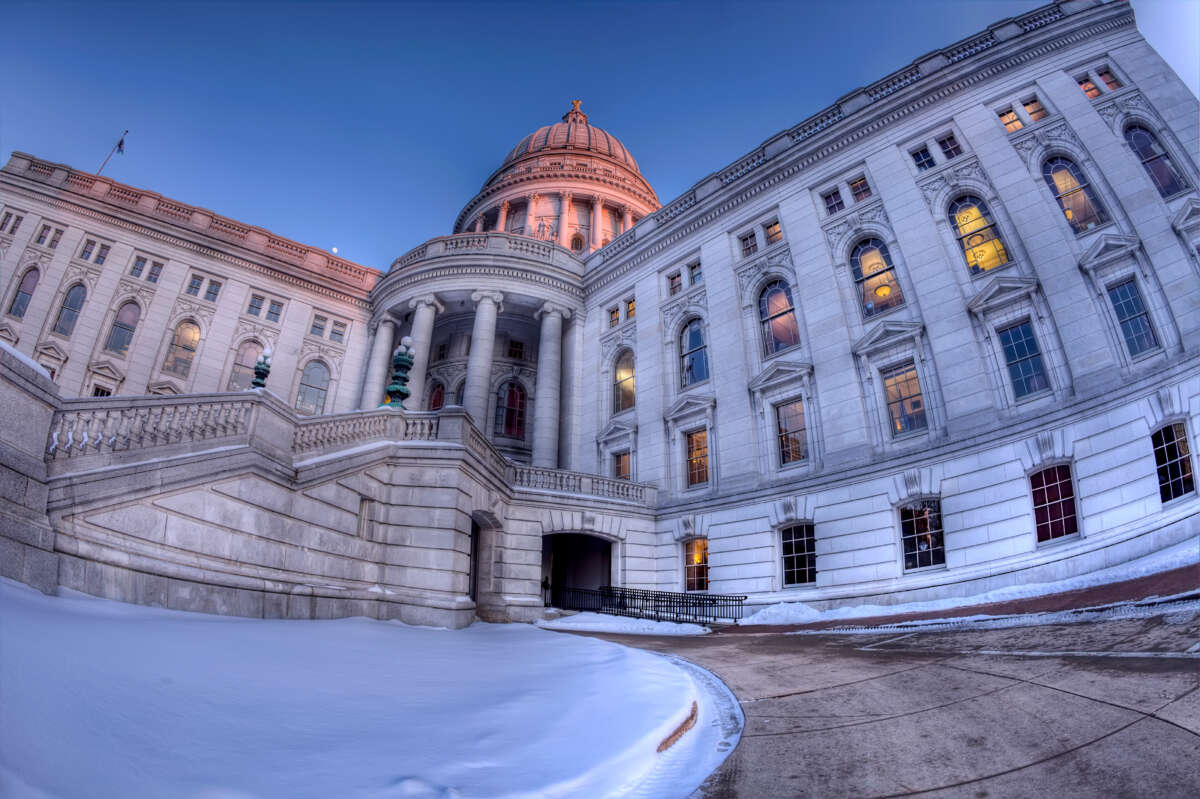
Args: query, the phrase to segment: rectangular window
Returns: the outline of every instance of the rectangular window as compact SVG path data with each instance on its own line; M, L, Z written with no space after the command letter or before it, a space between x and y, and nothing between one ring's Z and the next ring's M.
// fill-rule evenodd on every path
M1030 475L1036 529L1037 541L1042 542L1078 533L1078 526L1070 465L1064 464L1047 468Z
M608 310L608 315L609 327L616 327L620 321L620 315L619 308L614 306Z
M864 176L849 183L849 187L855 202L861 201L870 197L872 193L867 180Z
M949 134L939 139L938 138L937 143L941 149L944 155L947 159L951 159L963 153L961 147L953 134Z
M687 464L687 483L688 487L706 484L709 478L708 471L708 459L707 432L704 428L686 434Z
M997 332L1005 357L1013 387L1014 397L1017 399L1046 390L1049 386L1039 348L1033 333L1031 322L1025 321Z
M9 223L13 216L12 212L6 212L0 221L0 232L5 232Z
M1134 279L1132 278L1108 288L1108 293L1116 314L1130 355L1134 357L1148 351L1157 349L1159 345L1147 312Z
M783 574L783 584L787 586L814 583L816 579L816 559L814 526L811 522L787 526L781 530L781 543Z
M684 542L684 557L685 591L708 591L708 544L707 539L692 539Z
M802 401L797 400L776 406L776 411L781 465L803 461L807 458L807 450L804 411Z
M783 239L780 223L775 221L764 226L765 239L768 246L777 243Z
M112 390L102 386L97 385L93 387L92 397L107 397L112 396Z
M1083 92L1088 98L1093 99L1100 96L1101 92L1088 76L1083 77L1078 79L1078 84Z
M23 219L22 215L15 215L11 212L7 212L0 223L0 232L6 232L10 234L15 234L19 226Z
M343 343L345 339L346 325L344 322L334 321L332 324L329 337L332 342L337 343Z
M101 244L98 249L94 262L96 265L100 265L104 264L111 249L109 245Z
M84 244L80 252L79 258L82 260L87 261L91 258L96 246L96 241L91 239L87 239Z
M313 319L310 330L311 335L319 337L323 337L325 333L325 329L327 321L326 317L317 314Z
M260 316L265 302L265 297L258 295L252 295L249 302L246 313L255 316Z
M130 270L130 275L135 278L140 278L142 275L146 265L147 261L146 257L137 256Z
M690 284L694 286L702 282L703 278L702 266L699 261L688 266Z
M911 155L917 167L921 172L935 167L935 163L927 147L923 147L911 153Z
M839 191L836 189L822 195L827 214L832 215L844 209L844 205Z
M64 232L63 229L55 228L48 244L48 248L56 249Z
M753 231L739 237L742 257L747 257L757 252L758 247L756 237Z
M945 564L945 552L939 500L923 500L900 508L900 513L904 567L909 570Z
M1000 120L1008 132L1014 132L1023 128L1023 123L1013 109L1009 108L998 113Z
M667 276L669 294L672 295L679 293L682 289L682 278L680 273L677 272Z
M1047 117L1049 113L1040 102L1038 98L1036 96L1024 102L1023 105L1032 122L1037 122Z
M618 479L627 480L631 480L631 458L629 450L613 454L613 476Z
M186 289L186 294L193 296L199 296L200 291L203 284L203 278L193 274L189 279L188 285Z
M881 371L881 376L884 383L887 405L893 437L927 428L927 419L915 364L909 363Z
M1098 76L1105 84L1109 90L1115 90L1121 88L1122 85L1109 69L1099 71Z
M146 278L147 282L153 283L157 283L161 275L164 264L162 262L152 261Z
M1165 503L1194 491L1194 481L1189 444L1184 423L1176 422L1159 429L1152 434L1152 446L1154 451L1161 501Z
M43 225L40 230L36 240L37 245L46 245L47 242L51 234L52 226L48 225Z
M625 316L626 320L635 318L636 310L636 302L635 298L630 298L625 301Z
M513 359L524 360L525 352L524 342L510 339L508 343L507 352L507 357Z
M269 301L266 317L268 321L279 323L283 307L282 303L275 300Z
M443 342L438 345L436 360L438 361L442 361L446 359L447 355L447 344Z
M217 300L222 284L213 280L209 280L205 294L205 301L214 302Z

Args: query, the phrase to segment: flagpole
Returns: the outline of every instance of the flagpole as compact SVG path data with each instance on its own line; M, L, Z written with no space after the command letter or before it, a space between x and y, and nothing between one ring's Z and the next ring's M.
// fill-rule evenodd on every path
M116 151L123 141L125 137L130 131L126 129L118 141L114 146L98 170L96 174L99 175L107 164L111 157Z

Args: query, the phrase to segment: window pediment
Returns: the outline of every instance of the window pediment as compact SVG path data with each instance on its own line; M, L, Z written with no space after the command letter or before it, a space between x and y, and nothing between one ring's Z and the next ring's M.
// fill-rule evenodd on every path
M1132 255L1140 245L1140 241L1136 237L1114 234L1104 234L1095 241L1081 257L1079 263L1080 268L1087 272L1092 272L1115 261Z
M183 393L182 388L174 382L169 380L158 380L150 383L147 387L147 393L154 395L178 395Z
M629 424L619 421L612 421L597 435L597 441L603 444L618 440L631 438L637 431L637 426L634 424Z
M35 359L42 360L50 360L62 364L69 358L68 353L52 341L44 341L36 346L34 353Z
M747 384L751 391L756 393L764 391L795 381L806 382L811 378L813 371L812 363L803 362L774 360Z
M715 407L715 398L711 396L690 394L680 398L665 412L664 418L675 423L682 419L695 416L708 416Z
M1172 227L1181 234L1186 235L1200 228L1200 199L1193 197L1186 202L1172 220Z
M1032 296L1038 289L1038 281L1033 278L1010 276L997 276L988 281L984 286L967 304L968 310L979 317L992 310Z
M852 350L855 354L861 357L868 356L900 343L918 340L923 333L923 323L896 320L881 322L872 328L853 345Z
M125 377L124 372L109 361L105 360L97 360L89 364L88 371L93 375L109 379L118 383L122 382Z
M18 343L20 336L18 329L6 322L0 322L0 340L14 346Z

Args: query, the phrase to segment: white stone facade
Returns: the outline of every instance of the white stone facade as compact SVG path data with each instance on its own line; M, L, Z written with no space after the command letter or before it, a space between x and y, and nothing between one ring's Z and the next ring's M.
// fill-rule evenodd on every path
M461 624L473 611L489 618L530 619L541 609L543 581L578 579L549 540L582 534L605 543L612 585L749 595L751 604L795 600L824 604L925 599L1068 576L1115 564L1198 533L1195 442L1200 433L1200 135L1196 100L1137 32L1127 3L1068 0L998 24L848 96L707 178L661 209L628 153L607 133L580 138L588 120L577 109L523 141L455 221L455 235L430 239L379 274L202 211L16 153L0 175L1 212L26 216L16 234L0 233L5 312L33 262L43 273L22 317L0 315L0 337L53 370L61 394L89 396L97 385L121 394L225 392L239 343L251 335L277 350L268 389L295 410L306 363L319 357L332 371L324 414L346 412L321 435L322 466L314 472L296 431L285 456L268 455L246 431L247 462L217 478L181 477L177 489L235 498L248 492L307 507L270 513L326 519L308 535L358 571L338 572L322 557L275 574L241 613L287 615L277 604L318 573L323 615L379 611L371 589L415 598L402 617ZM382 400L392 351L402 335L413 336L412 407L431 420L418 450L361 447L384 436ZM50 520L74 566L88 559L81 509L133 540L107 499L72 499L64 481L79 474L59 465L49 469ZM184 318L201 326L201 346L186 380L163 374L169 332ZM113 318L127 298L142 304L143 320L124 360L104 354ZM146 489L135 502L231 531L270 524L221 521L178 508L188 495ZM88 299L71 338L54 335L57 312L74 281L88 285ZM62 402L51 427L83 429L87 407L138 414L129 401L98 400L87 406ZM60 583L139 600L137 579L111 576L94 584L64 571ZM138 252L166 264L155 288L129 276ZM274 328L247 313L251 295L286 304ZM215 304L185 293L193 274L224 282ZM112 247L103 269L79 257L89 237ZM35 243L49 220L65 230L55 250ZM521 196L548 212L540 233L520 206ZM262 478L263 459L279 457L297 471ZM326 586L341 579L359 604L339 605ZM1157 149L1134 151L1131 128L1149 132ZM327 340L334 320L346 325L340 347ZM315 314L326 318L324 339L311 335ZM248 580L243 565L213 569ZM336 536L362 539L347 555ZM620 358L633 353L632 381Z

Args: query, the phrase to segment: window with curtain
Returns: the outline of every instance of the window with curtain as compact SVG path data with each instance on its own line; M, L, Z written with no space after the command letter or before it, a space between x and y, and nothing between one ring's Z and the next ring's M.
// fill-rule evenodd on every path
M860 295L864 316L868 318L881 312L900 305L904 302L901 289L886 244L880 239L872 238L863 241L856 245L851 254L851 266L854 279Z
M326 402L330 378L330 372L327 366L320 361L311 361L306 366L302 374L295 407L298 413L302 415L317 415L323 413Z
M634 356L631 350L624 350L616 359L614 367L613 390L613 413L618 413L633 407L635 403L635 381Z
M87 292L85 286L81 284L77 284L69 289L64 298L53 329L54 333L67 337L71 336L86 298Z
M28 270L22 278L16 293L11 302L8 313L17 318L23 318L40 278L40 273L38 269L34 268Z
M1072 478L1070 464L1061 464L1041 470L1030 475L1030 480L1033 502L1037 541L1042 542L1078 533L1078 527Z
M949 206L949 219L954 228L969 269L972 274L978 274L1010 262L1009 256L1001 238L996 231L995 223L986 204L981 198L974 196L966 196L958 199Z
M1126 141L1141 161L1143 167L1162 197L1169 197L1186 189L1187 185L1179 174L1169 156L1155 135L1146 128L1139 126L1131 126L1125 130Z
M183 321L178 324L176 328L162 366L162 371L183 378L188 376L193 361L200 341L200 327L192 321Z
M428 406L428 410L438 410L443 407L445 400L445 385L439 381L434 381L429 397Z
M509 381L500 387L497 398L495 429L495 434L520 439L525 439L527 394L524 388L517 381Z
M140 318L140 309L136 303L130 301L122 305L115 316L106 344L105 349L110 352L122 357L127 353Z
M227 386L227 391L240 391L249 389L254 376L254 367L258 359L263 354L263 346L255 341L249 340L242 343L238 348Z
M684 557L685 591L708 591L708 539L692 539L684 542Z
M800 344L799 334L790 287L785 281L776 280L764 288L759 298L760 322L762 330L765 354L769 356Z
M1104 209L1096 197L1084 174L1074 162L1064 157L1055 157L1046 161L1043 166L1043 176L1048 186L1053 193L1066 219L1076 233L1082 233L1107 221Z

